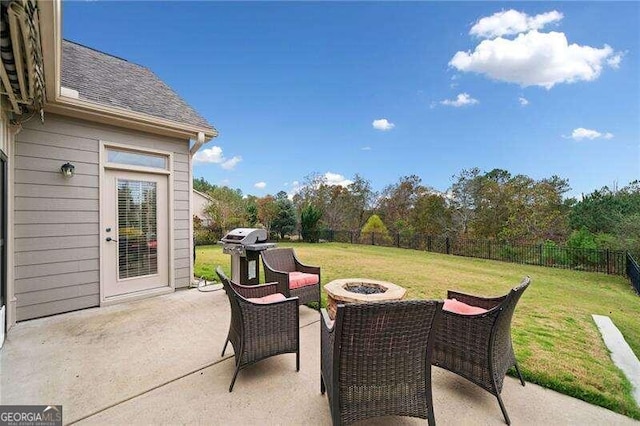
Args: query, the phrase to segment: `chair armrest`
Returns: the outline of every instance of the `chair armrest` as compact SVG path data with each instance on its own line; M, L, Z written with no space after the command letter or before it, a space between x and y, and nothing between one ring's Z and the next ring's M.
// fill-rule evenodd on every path
M287 272L275 270L271 269L265 264L264 272L265 280L277 283L278 291L286 296L290 296L289 283L289 275Z
M328 312L325 308L321 308L322 326L324 330L325 328L330 333L332 333L334 329L335 321L331 320L328 314Z
M296 263L296 270L300 272L306 273L313 274L320 276L320 272L321 268L320 267L305 265L300 263Z
M447 299L454 299L472 306L476 306L485 309L489 310L495 307L505 300L506 296L502 296L490 298L472 295L455 291L449 290L447 294Z
M265 267L265 269L272 273L279 274L289 275L287 271L283 271L275 269L273 269L270 267Z
M320 275L320 270L321 268L317 266L308 265L304 264L298 260L296 256L294 256L294 262L296 266L296 271Z
M327 310L322 307L321 312L322 319L321 322L321 373L325 383L329 395L332 395L334 387L333 378L335 333L335 323L330 320Z
M271 294L278 293L277 284L276 282L259 285L249 286L232 283L232 285L238 294L247 299L250 298L258 298L266 296Z

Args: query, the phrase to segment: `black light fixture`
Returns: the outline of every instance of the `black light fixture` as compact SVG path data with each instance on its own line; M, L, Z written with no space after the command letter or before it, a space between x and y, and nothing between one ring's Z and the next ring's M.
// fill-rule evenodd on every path
M61 166L61 171L64 177L68 178L72 177L75 173L75 166L68 162Z

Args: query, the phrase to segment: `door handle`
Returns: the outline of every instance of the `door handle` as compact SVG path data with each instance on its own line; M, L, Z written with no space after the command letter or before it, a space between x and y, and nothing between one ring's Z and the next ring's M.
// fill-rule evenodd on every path
M110 237L106 237L106 241L109 242L113 241L114 242L118 242L118 241Z

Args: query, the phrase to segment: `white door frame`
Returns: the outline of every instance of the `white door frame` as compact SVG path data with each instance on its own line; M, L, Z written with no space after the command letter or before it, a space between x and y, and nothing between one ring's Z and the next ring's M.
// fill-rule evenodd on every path
M174 245L174 187L173 162L173 153L166 151L156 150L138 146L109 142L100 140L99 163L99 229L100 243L99 247L100 265L100 305L104 306L125 301L129 301L172 292L175 290L175 269L174 264L175 260ZM105 201L105 195L106 189L104 183L106 169L113 170L132 171L163 175L167 175L168 225L168 278L169 286L132 294L128 294L106 298L105 293L105 271L107 267L104 252L104 239L108 236L105 231L105 216L104 209L107 208ZM159 169L148 167L111 163L107 162L106 152L108 148L132 151L137 153L159 155L167 157L168 169Z

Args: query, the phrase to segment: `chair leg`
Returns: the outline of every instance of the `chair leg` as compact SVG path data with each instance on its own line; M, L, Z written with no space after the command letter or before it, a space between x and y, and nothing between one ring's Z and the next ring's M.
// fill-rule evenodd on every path
M324 395L326 391L326 388L322 374L321 374L320 378L320 382L321 388L320 386L321 392L321 394Z
M525 387L525 382L521 373L518 366L517 362L515 362L514 366L517 373L519 377L520 381L523 387L524 385Z
M427 401L428 423L429 426L435 426L435 419L433 403L432 394L432 390L430 386L427 389L427 393L426 397Z
M235 370L233 378L229 388L229 392L232 392L236 379L240 369L239 365L237 365Z
M229 341L228 337L227 340L225 342L221 356L224 356L226 349L227 346L229 342Z
M296 353L296 371L299 371L300 369L300 354L299 347Z
M505 419L507 425L509 425L511 424L510 419L508 415L505 407L501 398L500 394L497 394L496 396L498 400L502 413Z
M429 407L428 414L428 425L430 426L434 426L436 425L435 418L434 414L433 407Z

